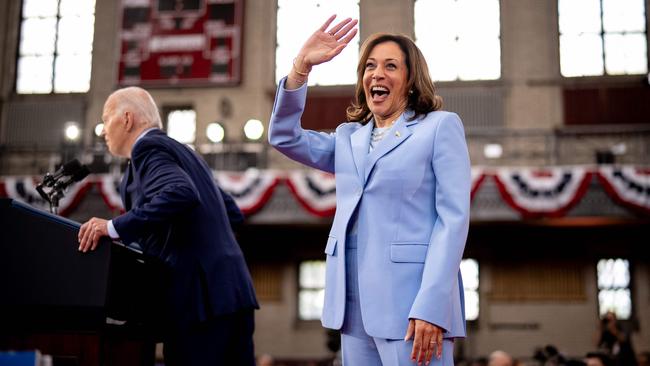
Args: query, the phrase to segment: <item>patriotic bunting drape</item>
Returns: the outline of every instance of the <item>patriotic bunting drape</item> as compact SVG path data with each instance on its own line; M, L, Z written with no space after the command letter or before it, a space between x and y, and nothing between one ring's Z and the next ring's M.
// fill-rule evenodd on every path
M613 201L641 215L650 215L650 167L625 166L565 166L540 168L520 167L473 167L471 176L472 182L471 194L473 199L487 179L493 179L505 203L518 212L525 218L563 216L583 198L594 176ZM232 195L239 206L246 215L253 215L265 206L279 184L285 184L299 204L308 212L319 217L333 216L336 206L334 175L312 170L283 171L250 169L244 172L216 172L213 177L222 189ZM123 210L118 190L120 177L106 174L90 176L80 183L72 186L60 203L59 210L61 215L68 215L84 197L91 186L96 185L107 207L112 210ZM37 180L32 177L10 177L0 177L0 197L10 197L46 210L50 207L38 194L35 188Z
M108 207L112 210L117 210L124 211L119 190L120 179L112 175L107 174L103 175L96 175L86 179L95 180L98 187L101 195L104 201Z
M9 197L27 203L32 206L47 211L49 210L49 203L40 196L36 189L38 182L32 177L3 177L0 186L0 194L6 197ZM75 209L86 193L92 187L92 182L86 180L76 184L69 188L64 198L59 201L58 211L61 216L66 216Z
M635 211L648 215L650 215L650 168L642 168L631 166L621 166L617 167L611 166L601 167L598 172L598 177L608 194L618 203Z
M252 215L263 207L271 197L274 189L280 180L278 173L270 170L264 171L256 169L250 169L243 173L232 173L221 172L215 173L215 179L222 189L232 195L239 207L245 215Z
M564 216L585 194L589 185L592 175L585 167L554 167L545 169L527 168L499 168L494 173L494 179L505 202L514 209L521 213L525 217L535 217L539 216L554 217Z
M334 215L336 205L335 186L334 175L314 170L306 171L294 171L287 174L286 182L294 196L306 210L313 214L321 217L325 217Z

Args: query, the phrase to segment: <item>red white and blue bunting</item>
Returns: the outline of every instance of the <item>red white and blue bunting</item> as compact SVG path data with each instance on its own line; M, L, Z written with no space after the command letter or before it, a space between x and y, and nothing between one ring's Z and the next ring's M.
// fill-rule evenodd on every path
M564 215L583 198L594 175L615 202L641 215L650 215L650 168L631 166L564 166L540 168L520 167L473 167L471 177L473 199L488 177L494 179L503 200L525 218L548 217L559 217ZM223 190L232 195L238 205L246 215L253 215L264 207L272 196L277 185L285 184L302 207L308 212L319 217L333 216L336 207L335 180L333 175L314 170L299 170L283 171L250 169L244 172L219 172L214 175L215 180ZM60 204L59 213L64 216L70 213L83 198L92 186L96 185L109 210L123 210L118 190L120 177L108 174L102 175L91 175L79 184L71 187ZM49 206L35 191L36 179L32 177L10 177L0 177L0 197L9 197L46 210Z
M473 199L476 193L477 192L484 181L486 177L485 170L483 167L472 167L471 170L471 198Z
M306 210L315 215L321 217L326 217L334 215L336 207L335 181L334 175L316 170L298 170L287 173L286 182L291 191L299 202Z
M106 174L102 175L98 175L94 176L94 180L95 180L100 193L106 205L113 211L124 211L121 198L119 191L119 187L121 178L114 175Z
M36 188L38 182L32 177L5 177L3 180L3 192L6 196L25 203L42 210L49 211L50 206L48 202L40 196ZM92 183L87 180L82 181L82 182L69 187L64 198L59 201L58 211L60 215L65 216L74 210L86 193L91 187Z
M245 215L251 215L257 212L267 203L280 180L279 175L276 171L268 170L249 169L244 172L219 172L214 174L216 182L221 188L232 196L239 207Z
M650 215L650 168L641 168L627 165L629 166L604 166L599 168L598 173L598 177L601 183L609 195L618 203L635 211L648 215Z
M506 203L525 217L560 217L565 215L574 205L580 201L586 192L592 176L586 167L578 166L571 167L556 167L540 169L536 168L500 168L495 171L494 178L502 197Z

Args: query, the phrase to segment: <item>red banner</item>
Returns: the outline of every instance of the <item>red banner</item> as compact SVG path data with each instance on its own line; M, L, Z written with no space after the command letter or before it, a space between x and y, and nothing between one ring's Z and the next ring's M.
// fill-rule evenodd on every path
M151 86L200 85L229 85L238 84L241 79L241 62L243 14L243 0L121 0L122 23L119 36L121 50L120 54L118 83L123 86L132 85Z

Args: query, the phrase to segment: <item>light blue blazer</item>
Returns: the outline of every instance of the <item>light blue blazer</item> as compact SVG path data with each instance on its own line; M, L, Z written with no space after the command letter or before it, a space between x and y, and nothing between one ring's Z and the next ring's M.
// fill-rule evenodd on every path
M404 339L409 318L425 320L444 329L444 338L465 337L465 328L463 286L459 268L468 231L470 203L470 163L461 120L455 113L436 111L416 120L408 121L413 112L407 111L399 117L385 137L369 154L369 142L374 123L341 123L333 134L301 129L300 121L306 100L307 86L292 90L284 90L284 78L278 88L269 128L269 141L277 149L290 158L314 168L335 173L337 209L325 250L327 255L325 299L322 322L326 328L340 329L344 320L346 286L345 263L345 249L348 227L356 209L358 222L357 241L359 294L363 322L367 335L388 339Z

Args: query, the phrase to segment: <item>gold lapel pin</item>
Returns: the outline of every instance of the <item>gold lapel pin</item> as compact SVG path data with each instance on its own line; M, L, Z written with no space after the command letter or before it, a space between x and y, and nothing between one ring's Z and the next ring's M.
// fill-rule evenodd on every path
M395 136L400 137L401 135L399 131L396 131L395 134Z

